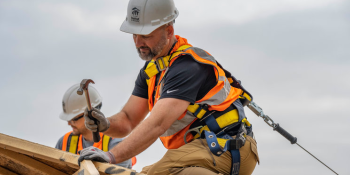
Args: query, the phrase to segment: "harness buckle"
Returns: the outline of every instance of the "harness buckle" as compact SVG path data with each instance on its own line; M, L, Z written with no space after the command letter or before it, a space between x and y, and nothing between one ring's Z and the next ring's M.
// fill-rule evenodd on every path
M160 57L158 58L157 58L155 62L157 66L158 71L160 72L164 71L167 67L163 58L165 57ZM162 70L161 67L159 63L159 59L160 61L161 59L163 66Z

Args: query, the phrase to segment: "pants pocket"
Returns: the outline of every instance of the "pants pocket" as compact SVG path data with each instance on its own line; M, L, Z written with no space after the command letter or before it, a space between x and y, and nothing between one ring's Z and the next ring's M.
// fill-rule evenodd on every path
M250 143L251 147L251 151L255 154L258 164L260 164L259 155L258 154L257 147L257 143L256 142L252 137L248 136L247 135L247 140L250 141L251 145Z

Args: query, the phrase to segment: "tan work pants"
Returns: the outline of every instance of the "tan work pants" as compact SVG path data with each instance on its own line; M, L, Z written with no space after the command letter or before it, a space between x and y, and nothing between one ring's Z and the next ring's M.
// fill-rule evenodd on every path
M199 139L197 139L177 149L172 149L167 151L163 158L156 163L152 165L143 168L141 173L152 175L187 175L191 174L193 175L198 174L202 175L209 174L230 174L231 168L231 153L228 151L224 153L218 157L208 152L208 147L206 143L205 139L203 139L204 147ZM245 145L239 149L240 153L240 168L239 175L251 175L255 167L257 162L259 162L259 158L257 150L256 141L248 135ZM216 166L214 166L213 160L215 158Z

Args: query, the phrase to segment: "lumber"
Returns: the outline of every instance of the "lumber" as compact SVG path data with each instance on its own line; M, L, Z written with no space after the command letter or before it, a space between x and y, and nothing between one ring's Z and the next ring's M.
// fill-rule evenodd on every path
M0 175L17 175L17 174L11 171L0 166Z
M114 175L142 175L142 174L130 169L119 166L112 164L84 160L79 168L78 163L78 155L67 152L57 149L35 143L21 139L10 136L0 133L0 160L7 161L11 160L14 165L20 165L26 167L23 169L29 169L34 172L41 172L39 173L24 173L20 172L19 174L45 174L49 170L49 174L53 174L58 172L61 174L75 174L80 175L85 174L89 174L93 175L98 174L105 175L109 174ZM12 167L7 164L4 167L1 163L0 166L3 166L6 171L18 173L7 167ZM13 157L17 157L18 155L18 159Z
M134 170L133 170L119 166L111 164L109 164L98 162L93 161L93 163L98 171L101 172L108 174L115 175L145 175L142 173L138 173Z
M24 140L9 136L8 135L0 134L0 148L6 149L27 155L34 158L36 157L47 161L54 162L61 165L71 167L75 169L79 169L77 162L79 156L71 153L62 151L57 149L42 145Z
M96 168L94 164L89 160L84 160L82 161L80 166L82 166L84 170L84 175L99 175L99 173Z
M16 173L21 174L29 174L48 175L62 175L63 173L41 162L32 159L22 154L17 153L12 151L1 148L0 149L0 164L1 166L5 166L10 170Z

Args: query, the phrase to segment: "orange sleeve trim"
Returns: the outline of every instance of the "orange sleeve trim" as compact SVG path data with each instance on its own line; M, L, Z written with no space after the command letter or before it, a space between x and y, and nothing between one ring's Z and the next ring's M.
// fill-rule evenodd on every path
M62 149L63 151L67 151L67 145L68 139L70 135L72 132L72 131L69 132L64 135L64 136L62 144Z

